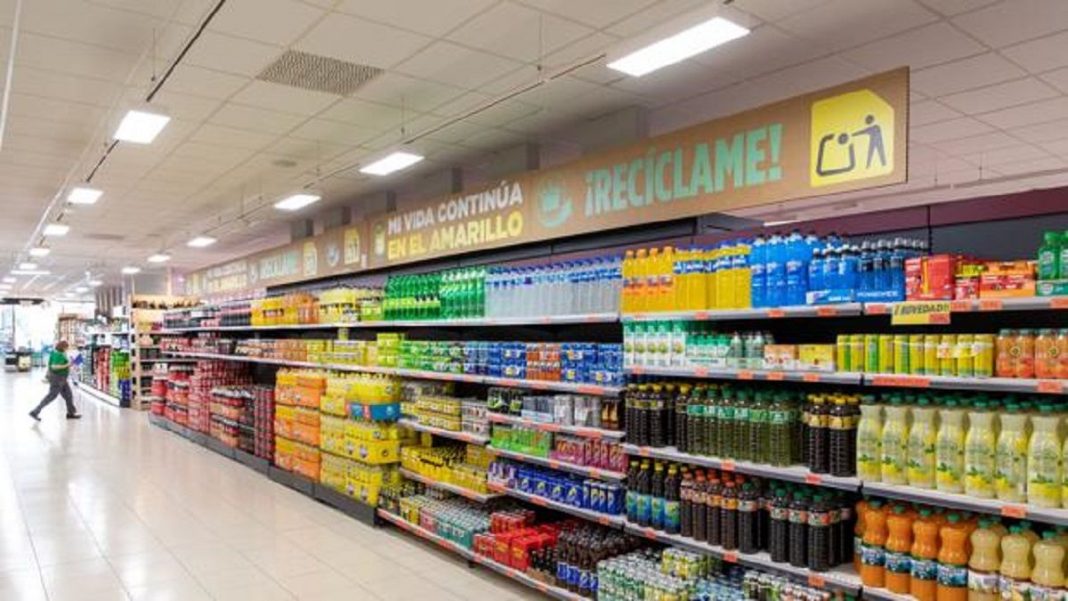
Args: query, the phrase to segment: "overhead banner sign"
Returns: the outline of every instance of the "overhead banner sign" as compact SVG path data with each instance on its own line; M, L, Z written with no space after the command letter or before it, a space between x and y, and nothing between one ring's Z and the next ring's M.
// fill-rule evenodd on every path
M368 226L367 268L379 268L476 251L744 208L905 182L907 177L909 70L901 68L810 94L803 95L590 156L558 168L526 173L481 189L431 200L404 210L376 217Z

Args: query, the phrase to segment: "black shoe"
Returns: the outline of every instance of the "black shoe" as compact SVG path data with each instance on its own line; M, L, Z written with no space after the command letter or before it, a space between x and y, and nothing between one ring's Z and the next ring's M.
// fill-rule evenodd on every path
M36 412L32 411L31 410L28 415L35 420L39 422L41 421L39 416Z
M69 419L81 419L83 415L79 414L67 414L66 418Z

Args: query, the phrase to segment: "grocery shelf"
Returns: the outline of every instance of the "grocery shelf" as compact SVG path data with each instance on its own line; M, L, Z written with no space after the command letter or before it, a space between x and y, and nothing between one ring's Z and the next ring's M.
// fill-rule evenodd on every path
M685 378L776 381L861 385L862 381L862 374L850 372L791 371L700 367L657 367L635 366L626 369L627 373L633 375L650 375Z
M502 494L486 493L481 493L453 484L438 481L416 473L402 467L399 471L404 477L421 483L427 486L441 490L447 491L477 502L484 503L496 498L500 498Z
M486 445L489 441L488 437L465 432L453 431L422 424L412 419L406 418L401 418L397 423L401 426L406 427L413 430L430 433L435 435L478 445Z
M877 588L867 587L863 589L863 599L872 599L882 601L915 601L915 598L907 594L900 594L894 593L884 588Z
M85 382L76 382L77 388L90 396L113 406L121 408L123 406L121 400L113 396L109 393L101 390L90 384Z
M1068 394L1068 381L1019 378L1004 378L992 377L988 378L972 377L903 375L897 374L864 374L865 384L869 386L890 387L927 388L1001 392L1060 394Z
M787 563L773 562L767 552L748 554L728 550L686 537L672 534L624 521L624 530L632 534L667 544L675 545L720 558L727 563L736 563L746 566L784 575L818 588L840 591L855 595L861 591L862 585L860 578L849 563L825 572L817 572L804 568L795 567Z
M173 334L193 332L258 331L274 331L324 329L371 329L429 327L470 327L536 325L560 325L598 323L614 323L620 320L619 313L613 312L576 314L549 316L505 317L494 318L490 317L453 319L397 320L386 320L334 323L225 326L205 326L181 328L168 328L157 332L161 334Z
M861 489L861 481L854 477L838 477L827 474L815 473L800 465L783 467L684 453L673 447L651 447L639 446L627 443L621 446L628 455L651 458L746 474L855 492Z
M490 422L508 424L550 432L556 432L596 439L622 439L626 433L622 431L580 426L564 425L537 421L519 417L490 412L487 414Z
M585 598L561 588L539 581L524 573L477 554L467 548L456 544L400 517L384 509L378 509L377 514L379 518L396 526L418 537L429 541L472 562L486 567L496 572L542 592L556 599L567 601L585 601Z
M1042 297L1033 297L972 299L950 301L950 312L955 313L982 312L1061 310L1068 309L1068 297L1064 296ZM864 308L865 315L887 315L892 313L893 306L900 303L865 303Z
M983 499L963 494L949 493L932 489L923 489L914 487L864 481L861 487L864 493L898 499L942 506L957 509L1020 519L1030 519L1053 525L1068 526L1068 509L1050 508L1042 508L1022 503L1011 503L996 499Z
M824 317L857 316L863 314L863 305L859 303L841 303L843 304L789 306L776 308L759 308L720 310L645 312L625 313L620 317L624 322L635 321L713 321Z
M492 482L487 485L490 490L523 500L535 505L574 515L609 527L620 527L623 522L623 516L604 514L586 509L575 507L548 499L540 496L529 494Z
M534 464L591 478L609 481L621 481L626 478L626 474L621 472L615 472L598 468L583 466L571 463L497 448L489 447L488 450L495 455L526 463Z

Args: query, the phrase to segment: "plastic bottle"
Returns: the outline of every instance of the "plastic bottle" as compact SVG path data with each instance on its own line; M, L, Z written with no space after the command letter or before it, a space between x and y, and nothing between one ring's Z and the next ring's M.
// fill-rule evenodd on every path
M784 306L786 298L786 255L785 244L780 234L773 234L768 241L766 248L767 257L766 270L766 306L773 307Z
M999 417L1000 426L995 453L995 490L998 499L1016 503L1026 502L1026 496L1029 437L1029 418L1016 403L1008 403Z
M1042 246L1038 249L1037 263L1037 275L1039 280L1048 280L1057 279L1060 273L1061 237L1059 233L1054 231L1048 231L1044 233Z
M859 478L864 481L877 482L881 481L882 455L883 407L872 399L861 404L860 410L861 414L857 432L857 470Z
M871 500L865 513L864 530L861 551L861 565L860 574L864 586L880 588L885 587L885 545L888 534L886 521L887 517L887 512L882 500Z
M995 372L998 377L1015 377L1016 367L1015 346L1016 338L1016 334L1013 330L1007 329L1003 329L999 331L996 341L996 368Z
M825 289L824 276L823 278L825 251L821 248L816 248L812 250L812 256L808 268L808 289L812 291Z
M893 505L891 513L887 517L888 536L886 541L885 578L885 587L894 593L907 594L909 590L911 567L910 554L913 542L913 517L904 505Z
M790 503L788 515L789 523L789 562L791 566L803 568L807 566L808 560L808 522L809 500L805 491L799 490L794 492ZM879 560L883 559L880 553Z
M927 397L922 397L911 410L912 418L908 441L908 485L926 489L933 489L936 485L936 464L937 428L936 419L937 413Z
M768 525L768 548L771 560L778 563L785 563L789 560L788 537L788 522L789 501L786 488L776 487L768 503L769 520Z
M997 435L995 428L995 415L985 403L981 401L976 403L968 414L969 426L965 441L965 475L964 488L966 494L979 498L993 498L995 493L996 457Z
M824 250L822 265L822 282L825 288L829 290L835 290L840 288L839 264L840 258L840 249L829 244Z
M947 523L943 525L940 530L941 545L938 555L938 581L936 597L937 601L963 601L967 599L968 593L968 544L969 530L963 522L960 515L956 513L952 513L947 516Z
M890 405L885 408L885 419L881 442L882 457L881 462L881 481L885 483L902 485L907 483L908 442L909 438L908 419L908 407L904 405L900 396L894 396L891 400Z
M677 465L671 464L668 469L664 482L663 523L663 530L669 534L678 534L681 528L680 503L680 480Z
M1059 377L1059 359L1057 345L1057 334L1055 329L1040 329L1034 340L1034 377L1042 379L1052 379Z
M870 503L866 497L856 503L855 507L857 518L854 525L853 538L853 567L855 572L860 573L862 563L861 559L863 544L863 538L865 527L866 514L870 507Z
M1031 571L1030 560L1032 541L1027 537L1023 535L1023 526L1017 525L1011 528L1009 534L1001 539L1001 563L999 571L1000 576L998 586L1002 599L1014 601L1020 601L1028 599L1029 595Z
M767 307L767 281L766 277L767 261L767 243L763 236L757 236L753 241L750 254L750 269L752 305L755 308Z
M913 545L911 551L911 566L909 594L919 601L936 601L937 593L937 585L940 524L930 508L922 508L913 524Z
M1046 508L1060 507L1062 500L1062 462L1063 442L1060 435L1061 416L1054 413L1052 405L1040 405L1039 414L1032 416L1033 433L1029 441L1028 454L1028 479L1027 486L1028 502L1033 505Z
M939 428L936 449L936 486L939 491L946 492L959 493L963 491L964 457L965 434L964 427L964 412L955 400L950 399L939 409Z
M1023 329L1018 332L1015 344L1015 372L1014 377L1021 378L1031 378L1035 377L1035 339L1034 330L1027 329Z
M1068 279L1068 231L1062 232L1060 240L1060 254L1058 279Z
M1034 566L1031 575L1032 586L1030 592L1030 599L1034 601L1048 601L1052 599L1063 599L1065 582L1064 563L1066 553L1064 548L1056 539L1057 535L1056 531L1045 531L1041 540L1033 546Z
M786 248L786 284L785 305L803 305L807 288L808 247L799 231L795 230L787 237L785 244Z
M839 287L844 290L855 290L857 286L859 255L859 251L856 246L844 246L838 266L839 276Z
M979 521L979 527L970 534L971 553L968 563L968 601L996 601L999 595L998 580L998 571L1000 567L1000 545L1002 534L991 526L997 521L993 518L985 518Z

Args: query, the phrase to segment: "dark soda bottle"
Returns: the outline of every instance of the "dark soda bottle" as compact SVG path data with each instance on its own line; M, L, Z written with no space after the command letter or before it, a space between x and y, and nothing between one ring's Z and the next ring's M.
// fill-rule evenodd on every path
M678 534L681 528L680 503L680 483L678 469L676 465L672 464L668 468L664 483L663 524L663 530L669 534Z
M727 550L737 550L739 545L738 534L738 507L739 503L738 494L735 482L727 480L723 483L722 502L719 513L721 522L720 526L721 536L720 545Z
M654 465L650 494L651 501L650 508L650 525L654 528L660 530L664 530L664 512L665 490L665 472L663 463L657 461Z
M638 387L637 383L628 384L624 392L624 426L625 440L631 444L638 444L637 419L636 399Z
M769 518L768 548L772 562L784 563L789 560L788 538L789 520L789 499L785 488L776 488L768 504Z
M648 437L645 444L649 446L658 447L662 447L666 446L666 433L667 421L664 414L667 410L667 404L663 386L656 384L652 384L648 399Z
M830 468L829 463L829 407L823 395L811 395L808 435L809 441L808 445L809 455L808 465L810 470L816 473L829 473Z
M859 417L859 406L857 397L840 397L836 399L829 424L830 442L830 473L835 476L844 477L851 477L856 475L856 450L857 428Z
M665 385L664 406L664 415L666 419L664 442L664 446L676 446L676 432L677 412L675 404L678 392L674 384L669 383Z
M675 412L674 421L674 433L672 443L680 452L689 453L689 446L688 430L689 424L688 406L692 387L687 384L683 384L679 388L675 401L674 408Z
M651 480L652 476L648 460L643 460L639 472L637 479L637 489L638 493L636 499L637 504L636 511L637 523L642 526L647 527L651 525Z
M789 507L789 527L788 534L789 562L792 566L803 568L807 566L808 534L808 512L809 508L807 494L803 491L799 490L794 492Z
M742 487L738 500L737 520L738 524L738 548L741 553L753 554L759 551L759 500L754 484L747 481Z
M721 510L723 502L722 490L723 486L719 474L713 471L709 471L708 492L706 500L707 510L707 521L705 539L711 545L717 546L721 545L722 537L722 519Z
M640 468L640 460L632 459L629 463L627 478L628 485L625 496L625 511L627 520L633 523L638 523L638 487Z
M829 503L822 493L814 497L808 513L808 540L807 565L810 570L821 572L827 571L830 567L831 543L831 511Z
M688 469L684 467L682 471L682 478L679 486L680 508L679 506L680 520L680 534L685 537L689 538L693 538L693 516L692 497L693 479Z
M840 551L838 555L838 560L835 565L849 561L854 555L854 511L853 506L849 498L843 494L839 494L837 502L838 506L838 527L839 533Z
M707 501L708 489L704 471L698 470L695 479L693 487L693 500L692 504L693 512L693 519L694 537L696 540L703 541L707 540Z

